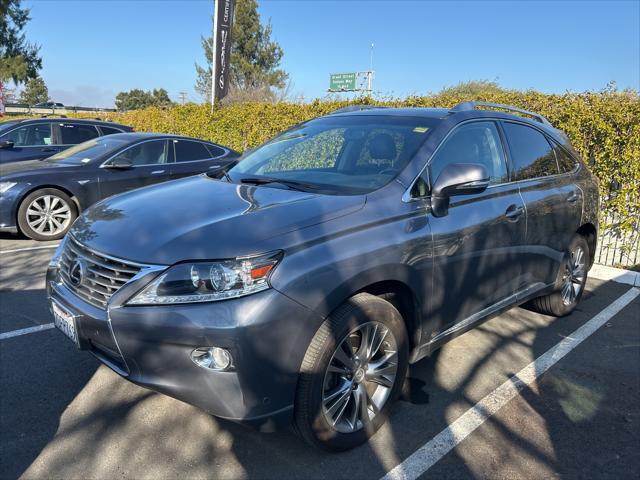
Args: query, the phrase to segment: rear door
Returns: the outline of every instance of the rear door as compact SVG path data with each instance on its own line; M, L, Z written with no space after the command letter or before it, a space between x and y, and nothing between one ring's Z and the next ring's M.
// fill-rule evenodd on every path
M166 139L157 139L155 140L146 140L128 147L105 162L100 169L100 194L102 198L156 183L167 181L172 177L170 169L173 158ZM114 169L109 167L115 160L129 162L131 166L125 169Z
M554 282L563 257L571 238L580 225L582 206L582 192L574 182L572 173L560 173L555 150L544 133L534 127L518 122L504 121L503 126L506 136L513 168L513 175L525 203L527 215L526 246L521 255L524 280L527 286L538 285L549 285Z
M61 150L60 146L54 145L51 122L38 122L14 128L0 136L0 142L8 141L13 143L13 146L0 149L0 163L5 163L17 161L41 159L51 156Z
M169 145L173 150L175 157L175 161L171 166L171 174L172 178L179 178L216 170L227 163L225 159L226 153L224 149L206 143L193 140L179 139L169 139Z
M436 151L430 163L428 176L432 184L446 165L453 163L478 163L485 166L490 175L490 186L483 192L471 195L460 195L451 197L448 213L442 217L429 216L433 239L434 282L432 296L432 311L427 315L429 324L427 328L436 335L440 332L461 329L506 303L514 301L516 292L521 283L521 266L517 258L525 240L525 224L524 205L517 186L510 181L507 159L497 122L484 120L469 122L457 127Z

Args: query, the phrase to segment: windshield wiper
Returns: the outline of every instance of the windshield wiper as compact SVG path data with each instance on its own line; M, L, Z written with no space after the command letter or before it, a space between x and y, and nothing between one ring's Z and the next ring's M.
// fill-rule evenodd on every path
M244 183L258 185L262 185L274 183L278 183L299 191L317 190L321 188L316 185L304 182L292 180L275 178L269 177L248 177L241 179L241 183Z

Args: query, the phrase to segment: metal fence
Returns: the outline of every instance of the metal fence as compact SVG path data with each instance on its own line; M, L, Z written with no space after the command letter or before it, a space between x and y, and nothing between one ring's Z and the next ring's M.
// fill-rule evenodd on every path
M640 232L635 231L623 236L611 229L605 229L600 232L598 239L598 243L595 255L595 263L603 265L629 267L640 263ZM601 225L610 224L614 224L616 219L612 216L608 216L603 222L601 219Z

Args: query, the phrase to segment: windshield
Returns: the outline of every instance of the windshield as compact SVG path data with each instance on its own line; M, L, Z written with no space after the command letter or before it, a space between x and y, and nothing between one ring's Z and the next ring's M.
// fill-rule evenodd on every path
M298 187L310 186L314 191L323 190L328 193L349 194L365 193L378 189L396 177L412 158L438 120L416 117L353 115L320 118L290 129L257 149L246 154L237 165L228 172L233 181L267 184L264 179L288 181Z
M48 161L81 164L88 163L94 159L110 153L128 144L131 141L127 139L113 138L113 136L106 136L90 140L79 144L62 151L46 159Z

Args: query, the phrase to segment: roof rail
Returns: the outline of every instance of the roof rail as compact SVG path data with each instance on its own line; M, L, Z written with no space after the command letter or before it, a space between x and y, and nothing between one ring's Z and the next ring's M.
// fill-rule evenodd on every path
M374 109L389 108L384 106L371 105L359 104L351 105L337 109L329 114L333 114L346 113L350 112L366 110Z
M501 109L514 112L517 112L531 117L537 121L548 126L552 126L547 118L537 113L518 108L508 105L494 103L481 101L467 101L458 104L449 111L454 112L469 111L481 106Z

